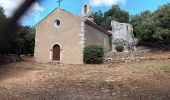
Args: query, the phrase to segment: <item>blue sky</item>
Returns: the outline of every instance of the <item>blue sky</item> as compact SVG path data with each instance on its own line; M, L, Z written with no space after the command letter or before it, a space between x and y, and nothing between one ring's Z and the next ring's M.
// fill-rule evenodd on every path
M100 10L104 11L108 10L111 6L112 4L116 4L120 6L120 8L125 10L129 12L132 15L134 15L146 10L150 10L152 11L156 10L159 6L168 3L170 3L170 0L63 0L63 1L61 4L61 8L71 12L75 14L80 15L81 14L82 6L85 4L90 4L92 8L92 11L96 11ZM28 25L33 26L46 16L58 6L57 1L58 0L42 0L42 2L37 2L33 5L28 13L21 19L23 25ZM17 2L17 4L21 4L24 0L0 0L0 5L3 6L6 11L5 14L10 17L12 15L13 9L18 8L15 6Z

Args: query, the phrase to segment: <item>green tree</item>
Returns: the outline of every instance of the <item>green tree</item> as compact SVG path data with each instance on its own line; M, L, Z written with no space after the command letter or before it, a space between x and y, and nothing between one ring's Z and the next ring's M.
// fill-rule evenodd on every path
M137 39L138 37L139 43L146 42L152 42L165 44L170 43L170 4L166 4L166 5L161 6L155 11L154 12L146 11L143 12L134 16L132 16L131 20L131 24L133 25L135 37L136 35Z
M113 20L125 23L128 23L129 21L129 13L121 9L120 9L118 5L113 5L108 11L104 12L104 13L99 10L98 12L93 13L94 18L94 22L95 22L99 25L109 30L111 30L111 21Z
M6 48L9 46L4 44L8 44L5 42L8 42L2 39L4 38L1 38L0 43L0 55L4 55L6 51ZM3 7L0 6L0 30L3 25L6 19L6 16L5 16ZM0 36L1 37L3 37L1 33Z
M33 54L34 52L35 36L35 29L31 27L27 26L25 26L24 29L26 32L24 39L25 38L23 53L28 54Z
M16 26L16 30L9 38L8 43L7 54L15 54L21 59L20 55L23 54L33 54L34 50L34 46L35 34L35 29L31 27L27 26L23 26L19 24L17 25Z
M129 22L129 13L121 9L120 8L118 5L113 5L112 8L105 12L105 14L104 14L106 18L109 17L111 17L111 20L114 20L120 22L124 23L122 22L127 23Z
M163 42L170 42L170 3L167 4L159 7L158 10L155 11L155 19L157 27L157 29L154 36L156 37L154 38L156 38Z
M6 16L5 16L3 7L0 6L0 27L6 19Z
M149 11L145 11L143 12L138 15L136 15L131 18L131 22L133 26L134 30L134 35L138 38L139 42L145 41L150 42L154 40L153 36L156 28L156 22L155 24L153 13Z
M100 10L96 12L93 12L94 20L94 21L97 25L102 26L102 22L104 21L104 15L102 11Z
M16 54L20 59L20 54L33 54L34 50L35 33L35 29L31 27L27 26L23 26L18 23L14 28L14 29L8 36L7 35L5 39L1 40L0 45L1 46L0 49L0 55ZM6 20L6 17L4 13L4 10L1 6L0 9L0 26L1 28L3 24Z

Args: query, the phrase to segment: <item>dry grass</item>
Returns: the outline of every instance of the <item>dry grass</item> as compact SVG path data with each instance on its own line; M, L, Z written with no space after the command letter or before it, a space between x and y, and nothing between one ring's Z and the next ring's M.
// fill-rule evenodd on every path
M170 100L170 60L164 61L166 60L159 61L155 60L151 61L135 62L115 64L91 65L63 65L41 64L37 64L27 59L26 61L18 63L11 64L0 66L0 96L1 100L51 100L111 100L166 100Z

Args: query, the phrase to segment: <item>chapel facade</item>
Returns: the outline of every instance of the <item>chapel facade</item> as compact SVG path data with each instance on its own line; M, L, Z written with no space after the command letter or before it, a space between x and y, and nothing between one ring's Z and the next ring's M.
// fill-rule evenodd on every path
M57 8L42 20L35 26L36 30L35 47L35 51L34 56L37 62L42 63L56 62L60 63L69 64L83 64L83 51L85 46L96 44L102 45L104 49L104 53L107 53L112 51L112 34L103 28L99 26L95 23L93 21L93 17L91 13L90 7L88 5L84 5L83 7L81 16L78 16L62 9L61 8Z

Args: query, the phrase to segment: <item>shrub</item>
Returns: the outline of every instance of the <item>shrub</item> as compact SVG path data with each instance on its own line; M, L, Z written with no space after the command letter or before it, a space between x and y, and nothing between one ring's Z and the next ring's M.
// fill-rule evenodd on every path
M83 55L84 53L83 58L84 63L89 64L101 64L103 61L103 56L104 54L103 47L99 45L91 45L84 48L84 50Z
M117 45L115 48L116 51L119 52L123 52L124 48L125 47L121 45Z

